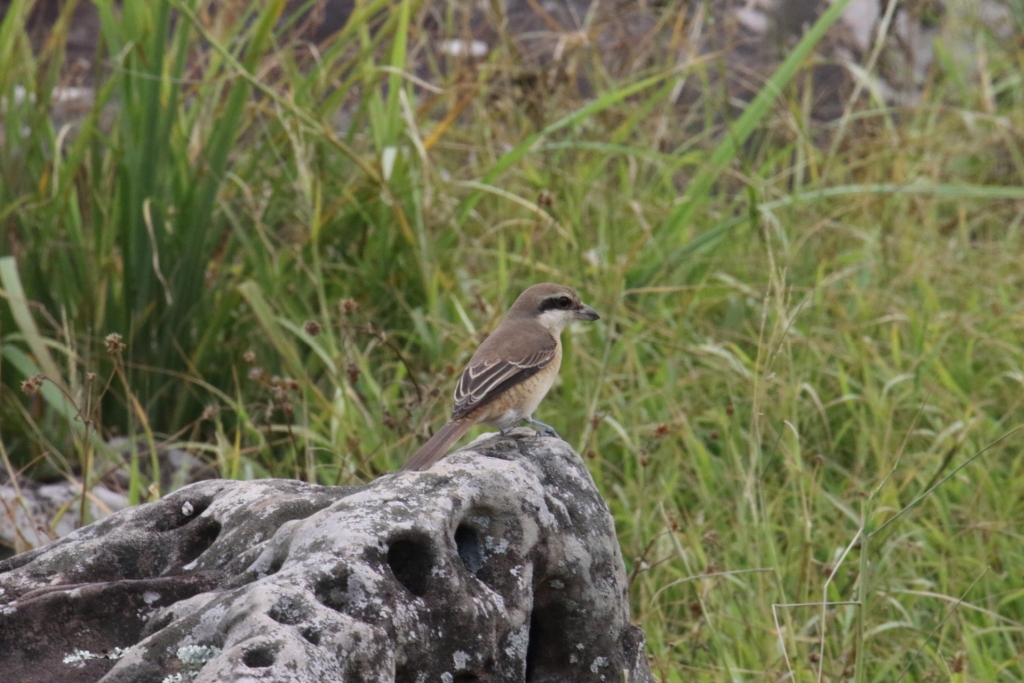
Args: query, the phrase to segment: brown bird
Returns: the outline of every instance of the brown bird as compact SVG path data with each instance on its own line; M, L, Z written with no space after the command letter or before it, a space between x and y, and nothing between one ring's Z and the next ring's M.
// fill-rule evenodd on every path
M532 419L533 413L550 388L558 372L562 356L560 333L568 325L577 320L590 321L600 319L597 311L581 302L578 294L572 288L545 282L526 289L517 299L500 325L478 348L458 381L454 394L455 404L449 421L408 460L400 470L426 470L445 455L452 446L475 424L484 424L496 427L503 433L524 420L548 435L558 437L553 427Z

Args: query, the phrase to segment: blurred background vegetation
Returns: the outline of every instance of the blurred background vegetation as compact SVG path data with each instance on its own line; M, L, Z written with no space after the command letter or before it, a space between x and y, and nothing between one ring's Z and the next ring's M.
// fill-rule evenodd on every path
M185 451L216 477L296 477L325 484L354 484L395 469L446 418L456 373L522 288L542 280L571 284L602 314L602 322L568 331L561 379L538 412L583 455L613 511L630 577L634 618L646 629L653 671L663 680L1024 681L1024 434L1012 431L1024 422L1024 4L933 2L782 2L448 2L361 0L325 14L324 2L137 0L56 3L40 34L37 2L7 0L0 30L0 452L6 481L71 481L84 493L120 482L131 504L168 492L166 451ZM859 37L846 5L873 17ZM91 25L90 60L71 54Z

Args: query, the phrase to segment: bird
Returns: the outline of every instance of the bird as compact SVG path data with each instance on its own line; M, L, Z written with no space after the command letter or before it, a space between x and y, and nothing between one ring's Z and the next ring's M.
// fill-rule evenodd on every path
M458 380L454 394L454 406L449 421L430 438L402 467L400 471L421 471L432 467L473 425L482 424L497 427L503 435L512 427L525 421L549 436L559 437L553 428L532 418L533 413L551 387L558 372L562 357L560 334L565 327L576 321L594 321L601 318L595 310L581 301L577 292L566 286L550 283L532 285L520 294L497 329L478 347Z

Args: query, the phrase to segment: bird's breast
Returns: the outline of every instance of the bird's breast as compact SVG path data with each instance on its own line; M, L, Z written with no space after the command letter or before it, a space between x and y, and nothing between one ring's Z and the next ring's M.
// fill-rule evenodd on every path
M531 416L550 389L558 373L562 356L561 344L559 343L554 357L550 363L528 379L507 389L503 395L484 407L485 413L480 415L478 421L501 429L514 426L524 419Z

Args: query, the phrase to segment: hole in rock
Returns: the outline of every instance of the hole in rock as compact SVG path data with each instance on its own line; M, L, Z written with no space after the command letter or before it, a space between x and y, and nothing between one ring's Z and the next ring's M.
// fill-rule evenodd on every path
M526 657L526 682L546 680L566 680L572 678L572 670L568 668L571 655L578 654L569 640L565 627L568 621L568 609L560 595L553 595L548 591L538 591L535 595L534 609L531 616Z
M274 650L270 645L259 645L246 650L243 654L243 663L250 668L264 668L272 666L274 664L276 657Z
M314 587L314 593L318 601L325 606L340 612L347 606L347 598L349 571L347 567L339 564L332 573L319 578Z
M480 679L477 675L467 672L463 672L456 674L453 680L453 683L471 683L475 681L479 681Z
M266 575L273 575L279 572L288 558L288 546L284 544L272 546L272 551L270 562L266 570Z
M212 497L204 498L188 498L162 499L159 504L164 508L163 513L154 524L156 530L162 532L168 531L186 526L197 519L212 503Z
M476 575L484 565L485 561L479 533L475 528L462 523L457 527L454 537L458 554L463 564L470 573Z
M426 594L428 580L432 565L432 556L429 544L423 539L404 538L393 541L390 545L387 555L387 562L397 580L410 591L413 595L422 596Z
M530 682L538 679L538 659L540 659L540 651L543 647L541 643L543 629L539 622L536 611L531 617L526 658L526 681Z
M216 520L208 517L199 519L195 524L190 526L185 537L182 542L179 555L181 564L187 564L195 560L213 544L221 531L221 524Z
M300 629L300 635L307 641L313 645L319 645L321 638L321 632L316 628L307 626Z

